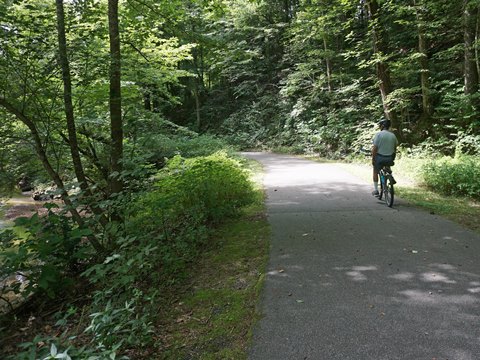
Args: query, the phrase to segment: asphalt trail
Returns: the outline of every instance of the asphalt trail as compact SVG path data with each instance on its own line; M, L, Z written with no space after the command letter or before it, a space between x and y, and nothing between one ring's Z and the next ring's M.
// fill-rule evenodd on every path
M392 210L370 195L371 185L353 176L334 164L322 164L287 156L259 153L247 153L244 155L262 162L265 172L264 184L268 195L267 210L272 230L271 250L265 286L259 307L263 317L256 327L249 355L250 360L312 359L321 360L396 360L480 360L480 236L438 216L414 208L398 199Z

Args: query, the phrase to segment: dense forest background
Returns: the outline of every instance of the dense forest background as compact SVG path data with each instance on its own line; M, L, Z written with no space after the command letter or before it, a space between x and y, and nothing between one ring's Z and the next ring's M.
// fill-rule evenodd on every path
M293 0L231 1L131 1L120 2L119 25L121 56L122 123L125 152L124 166L139 156L148 163L160 165L177 150L171 135L194 136L201 134L217 135L242 148L288 147L297 152L313 152L329 156L342 156L368 143L376 120L383 116L388 117L405 148L452 154L456 151L479 153L478 90L478 49L479 17L477 1L297 1ZM38 1L3 1L1 7L1 162L3 184L15 183L22 175L37 179L45 169L38 160L30 156L32 147L40 144L51 162L51 167L61 172L73 161L64 155L72 143L95 176L106 178L114 152L109 147L109 32L107 24L107 3L100 1L68 1L63 19L66 37L64 62L60 55L55 4ZM75 126L76 140L66 127L64 93L71 97L68 117ZM63 91L62 70L70 73L70 90Z
M16 273L28 280L6 286L12 292L55 299L87 293L80 303L61 311L54 323L55 337L39 325L30 332L38 340L24 343L24 357L57 358L57 345L76 358L114 358L118 354L149 358L140 352L163 341L150 335L161 332L158 305L165 296L164 290L181 282L195 258L208 247L211 230L229 218L236 217L242 207L263 201L235 153L240 149L265 149L343 159L369 146L380 117L388 117L401 144L399 157L437 158L446 154L462 162L439 161L438 166L428 168L431 187L450 193L480 198L479 174L480 136L479 58L480 4L478 0L93 0L0 0L0 198L17 189L33 190L54 201L39 215L17 220L17 227L0 233L0 281ZM28 327L15 316L0 319L0 331ZM18 344L22 339L9 335Z

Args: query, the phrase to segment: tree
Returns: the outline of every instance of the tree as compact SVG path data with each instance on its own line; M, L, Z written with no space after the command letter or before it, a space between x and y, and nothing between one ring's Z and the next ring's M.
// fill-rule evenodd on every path
M72 99L72 88L70 72L70 68L67 55L67 47L65 31L65 17L64 13L63 0L56 0L57 20L58 38L59 60L62 71L62 75L64 88L64 95L65 115L68 133L68 143L70 147L75 173L81 187L84 191L88 189L88 186L80 156L75 122L74 115L74 111Z
M110 154L111 161L110 188L111 194L115 194L121 192L123 188L122 174L123 144L123 131L122 108L121 85L121 64L120 37L118 13L118 0L108 0L108 16L110 47L110 118L111 140L111 150Z
M425 24L424 13L426 10L422 0L414 0L418 33L418 47L420 71L420 78L422 98L422 110L421 123L428 123L429 120L433 113L433 108L430 94L431 92L429 79L430 75L427 52L428 46L425 31Z
M388 96L392 93L393 89L392 82L390 76L390 70L388 65L385 60L385 57L388 52L382 30L380 14L380 8L378 2L375 0L367 0L366 2L370 18L370 29L373 42L373 53L376 59L376 68L380 91L381 95L385 114L392 122L392 128L398 128L399 124L395 115L388 106Z
M478 90L478 71L476 63L475 50L474 46L476 34L476 25L478 17L478 5L470 0L464 0L463 6L464 18L463 16L464 34L464 41L465 45L464 49L465 59L464 65L465 73L464 80L465 78L465 94L470 95L475 94Z

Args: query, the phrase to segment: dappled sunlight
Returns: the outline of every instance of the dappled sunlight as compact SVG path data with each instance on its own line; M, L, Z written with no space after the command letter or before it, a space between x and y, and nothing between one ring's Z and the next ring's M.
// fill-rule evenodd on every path
M283 270L273 270L266 273L268 274L266 275L273 276L288 277L289 275Z
M355 271L360 271L358 272L365 271L374 271L378 270L377 266L354 266L351 268Z
M448 356L447 360L449 359L456 360L478 360L478 354L472 354L471 352L460 349L451 349L446 351L448 355Z
M300 204L300 202L288 201L274 201L270 202L271 205L280 206L298 205Z
M271 276L275 276L288 277L294 272L300 272L304 271L304 267L299 265L290 265L280 269L275 269L267 272L267 275Z
M456 267L449 264L432 264L431 267L435 267L440 269L443 270L454 270L458 269Z
M352 271L347 271L346 274L351 277L352 281L365 281L368 279L367 276L364 272L369 271L374 271L378 270L376 266L354 266L353 268L352 266Z
M294 187L302 193L315 194L326 196L336 196L340 192L354 192L367 187L365 183L361 181L356 182L354 181L346 181L339 179L335 182L327 183L322 183L318 176L311 179L312 180L302 178L302 183ZM282 178L268 185L276 192L286 188L291 188L291 180Z
M461 306L466 307L480 304L480 281L470 281L464 276L477 277L480 275L458 271L456 267L449 264L439 264L435 263L426 266L430 268L442 269L450 273L447 274L431 270L427 271L423 270L418 272L404 271L393 274L385 273L385 269L375 265L356 266L348 267L335 267L332 269L338 272L343 272L350 281L357 282L373 281L384 283L388 292L384 295L392 304L396 303L400 303L407 307L410 306L423 306L440 307L444 310L457 311L457 307ZM392 292L392 289L397 289Z
M408 290L400 291L399 294L405 297L407 302L410 302L416 305L424 305L426 304L438 306L449 305L470 305L475 304L480 302L480 299L477 297L469 295L448 295L441 293L430 291L420 290Z
M452 284L456 283L456 281L448 279L448 277L440 273L430 272L426 273L421 274L421 278L423 281L430 282L442 282L448 284Z
M412 273L408 272L404 272L400 273L388 276L388 278L401 281L409 281L411 280L416 276Z
M353 281L365 281L367 280L367 276L364 274L358 271L350 271L345 273L351 277Z
M349 276L352 281L360 282L363 281L367 281L368 279L368 274L365 272L371 272L376 271L378 270L377 266L354 266L349 268L341 267L335 267L334 270L339 271L345 271L345 274Z

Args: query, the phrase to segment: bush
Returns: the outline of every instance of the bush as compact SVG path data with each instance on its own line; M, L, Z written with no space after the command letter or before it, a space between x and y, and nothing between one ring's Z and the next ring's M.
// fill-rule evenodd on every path
M426 164L423 168L423 174L424 180L427 186L435 190L444 194L466 196L480 200L480 164L477 157L471 156L462 156L455 158L445 157L435 161Z
M176 140L177 148L178 153L177 154L185 158L189 158L203 156L208 156L220 151L226 151L228 155L233 155L234 149L223 140L212 135L205 134L194 138L180 138Z
M177 156L168 162L167 167L158 174L155 190L143 196L133 207L131 223L134 229L140 228L144 231L159 231L164 234L173 232L178 233L182 227L191 228L204 226L209 223L217 223L233 215L243 206L252 202L254 194L252 186L247 173L241 167L238 161L228 157L223 153L217 153L209 156L187 159Z
M34 292L45 293L52 298L61 293L73 284L72 276L81 267L83 262L92 256L89 247L82 245L82 239L90 234L90 230L78 228L71 218L54 210L57 206L53 204L45 204L49 211L43 217L36 214L29 218L18 218L15 222L16 226L21 226L25 231L20 235L10 229L0 232L0 261L2 265L0 272L0 279L15 274L23 274L25 289L20 282L14 282L11 290L17 293L21 293L26 297Z
M233 155L233 148L224 141L211 135L188 136L178 135L146 134L139 139L135 149L135 155L130 159L125 160L127 165L132 162L129 167L134 168L139 163L145 163L154 164L159 168L164 167L166 159L170 159L177 155L187 158L210 155L216 152L224 150ZM128 145L127 149L134 146Z
M247 173L241 167L238 161L228 157L223 153L217 153L210 156L187 159L176 157L169 162L167 168L168 177L161 179L158 184L158 194L171 194L172 190L176 190L176 204L190 208L202 207L205 212L205 219L209 222L219 222L226 218L235 215L239 209L253 201L253 189Z

